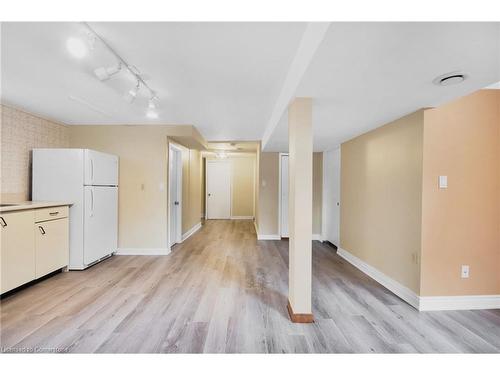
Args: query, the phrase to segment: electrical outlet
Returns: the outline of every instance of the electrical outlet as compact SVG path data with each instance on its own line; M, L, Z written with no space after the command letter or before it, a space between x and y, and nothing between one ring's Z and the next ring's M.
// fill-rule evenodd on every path
M461 268L461 278L469 278L469 265L462 265Z

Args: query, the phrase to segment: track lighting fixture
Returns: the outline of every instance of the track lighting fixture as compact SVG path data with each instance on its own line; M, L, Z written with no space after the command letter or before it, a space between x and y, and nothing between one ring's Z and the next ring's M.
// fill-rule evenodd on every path
M140 88L140 83L138 80L136 86L129 90L124 96L124 98L128 103L132 103L135 99Z
M94 74L96 75L99 80L104 81L108 79L113 75L119 73L122 67L122 65L120 61L117 65L109 67L101 67L97 68L94 70Z
M149 92L150 96L147 107L146 116L152 119L158 118L158 114L156 110L158 97L153 89L148 85L146 75L142 74L135 66L128 63L108 44L106 40L96 33L88 23L82 22L87 30L87 45L82 39L74 38L69 38L67 42L68 51L74 56L78 58L83 58L87 54L89 49L93 49L96 41L100 42L117 60L117 65L109 67L99 67L94 70L94 73L99 80L105 81L122 70L129 72L136 81L136 85L124 94L124 99L129 103L133 103L136 98L138 93L141 88Z

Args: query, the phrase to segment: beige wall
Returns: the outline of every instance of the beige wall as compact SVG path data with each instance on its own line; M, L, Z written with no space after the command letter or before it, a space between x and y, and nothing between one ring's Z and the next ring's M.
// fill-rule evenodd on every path
M419 111L360 136L341 145L341 206L340 247L346 250L419 294L420 280L420 269L417 263L420 255L421 243L422 167L423 127L424 111Z
M259 234L264 235L279 235L279 229L279 153L275 152L261 152L259 159L259 177L260 183L257 185L259 190L257 202L258 208L256 218L256 222L259 229ZM323 154L319 152L313 154L313 234L321 234L322 222L322 182ZM266 186L263 186L264 181Z
M168 159L167 146L167 139L168 129L160 127L108 126L70 126L70 146L77 148L89 148L119 156L119 231L118 247L123 248L167 248L167 163Z
M255 175L255 166L256 158L253 156L234 158L232 162L232 217L254 217L254 197L255 183L254 179Z
M313 213L312 234L321 234L322 230L322 208L323 172L323 153L318 152L313 154Z
M1 147L1 170L0 175L1 201L20 201L29 200L31 196L31 149L36 148L69 147L69 134L68 127L62 124L47 120L5 105L0 105L1 117L0 143Z
M201 222L201 185L202 184L201 175L202 171L201 166L201 151L189 149L183 147L182 156L183 163L182 178L183 182L182 191L182 234L186 233L195 226Z
M168 136L181 133L186 127L168 126L70 126L70 146L77 148L89 148L114 154L120 156L119 181L119 235L118 244L119 248L156 249L162 249L167 247L167 201L168 183L167 179L168 171ZM199 203L202 194L197 194L194 186L190 192L184 194L193 194L193 199L188 206L200 212ZM195 166L190 169L188 164L182 177L191 177L191 170L196 181L196 151L190 157ZM186 221L183 226L189 226L195 219L195 214L190 212L182 214Z
M258 215L257 222L259 234L264 235L277 235L279 231L278 223L279 219L279 208L278 203L279 191L279 153L275 152L262 152L260 155L260 160L259 162L260 170L259 174L260 176L258 206Z
M224 160L231 162L231 193L232 197L231 202L231 217L254 217L255 182L256 154L242 154L240 155L233 155ZM217 159L212 156L208 156L207 159Z
M424 140L422 238L421 295L449 295L500 294L500 90L483 90L438 108L425 111ZM438 189L438 175L448 175L448 189ZM470 278L461 280L460 271L463 264L470 265Z

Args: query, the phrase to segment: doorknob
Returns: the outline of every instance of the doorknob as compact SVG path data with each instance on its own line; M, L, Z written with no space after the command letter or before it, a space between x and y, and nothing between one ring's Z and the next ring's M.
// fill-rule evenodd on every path
M175 200L174 205L179 205L179 203L180 202L176 201Z
M209 198L211 195L209 192L208 194Z

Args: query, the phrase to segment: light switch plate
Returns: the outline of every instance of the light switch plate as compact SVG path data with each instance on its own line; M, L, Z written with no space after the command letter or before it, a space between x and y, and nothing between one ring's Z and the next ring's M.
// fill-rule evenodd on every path
M469 278L469 265L462 265L461 268L461 278Z
M439 188L444 189L448 187L448 185L447 176L439 176Z

